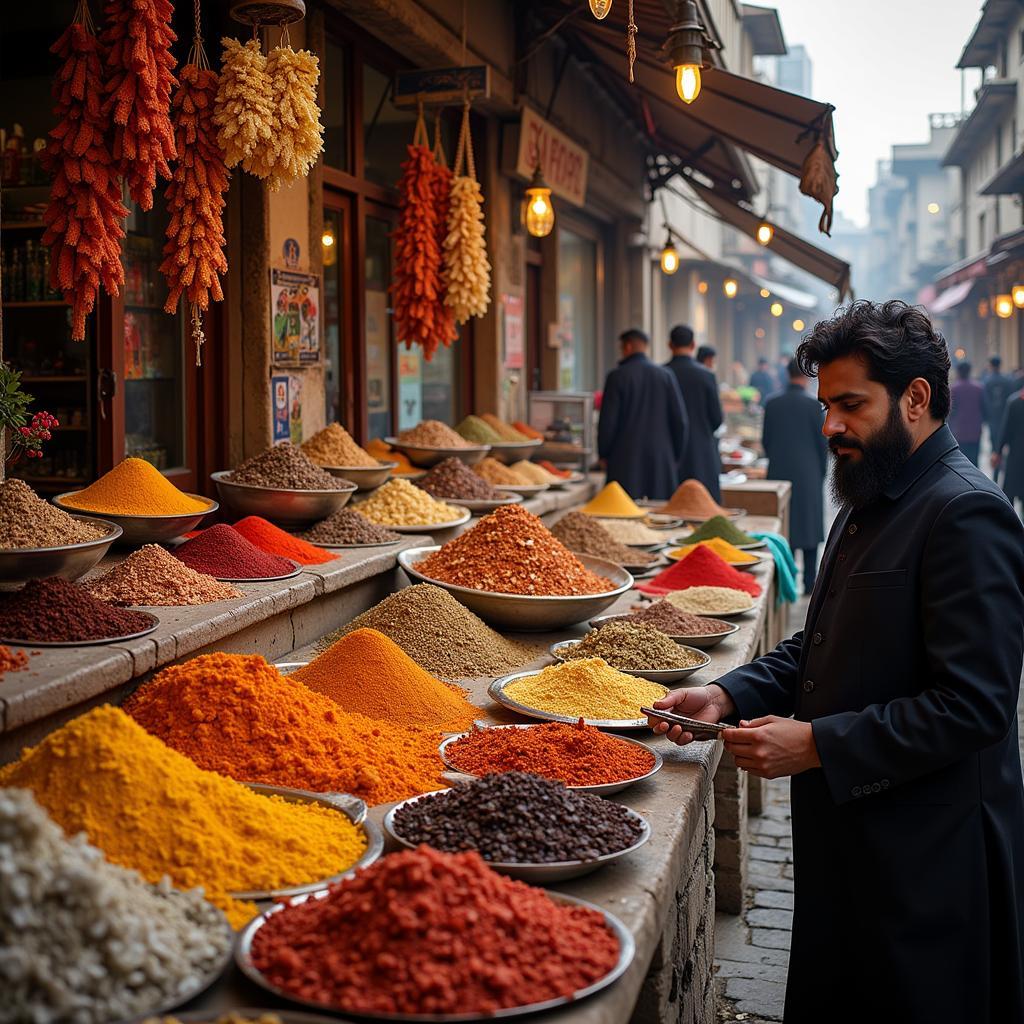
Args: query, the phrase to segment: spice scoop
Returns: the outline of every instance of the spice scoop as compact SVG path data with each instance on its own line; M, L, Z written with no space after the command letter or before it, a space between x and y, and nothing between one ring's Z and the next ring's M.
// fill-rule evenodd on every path
M646 715L664 720L673 724L677 724L693 734L694 739L701 740L712 740L720 738L720 733L732 727L724 723L710 723L676 714L666 710L659 710L642 706L640 710Z

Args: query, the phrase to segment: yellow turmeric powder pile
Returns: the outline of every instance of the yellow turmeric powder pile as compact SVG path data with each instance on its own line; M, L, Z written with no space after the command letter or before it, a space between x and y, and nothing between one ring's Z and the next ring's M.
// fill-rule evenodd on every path
M0 785L31 789L36 799L69 835L83 831L111 862L136 870L154 884L165 875L180 889L200 887L237 927L254 916L255 906L233 899L229 893L289 887L319 880L346 870L366 849L365 835L343 815L317 805L298 804L260 795L231 780L202 769L149 734L120 709L104 705L66 724L34 747L24 751L20 760L0 771Z
M294 677L284 677L260 656L214 653L164 669L132 695L123 707L140 725L203 768L241 780L320 792L335 790L354 794L373 804L398 800L443 786L443 766L437 749L441 733L382 723L360 714L345 711L330 698L314 692Z
M210 502L193 498L176 487L148 462L138 458L127 458L88 487L61 500L65 506L89 512L128 515L174 515L201 512L209 508Z
M311 689L327 696L346 710L393 723L449 732L460 732L471 727L478 711L465 697L460 688L436 679L419 666L391 639L373 629L363 628L343 636L312 662L291 674Z

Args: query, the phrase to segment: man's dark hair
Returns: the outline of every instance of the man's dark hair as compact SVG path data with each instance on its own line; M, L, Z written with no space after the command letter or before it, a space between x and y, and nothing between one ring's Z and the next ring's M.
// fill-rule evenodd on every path
M842 357L860 356L866 364L869 378L884 385L894 401L900 397L914 378L923 378L929 383L931 391L929 410L935 419L944 420L949 413L950 403L949 375L951 363L945 341L922 310L899 300L876 303L866 300L859 300L846 307L840 308L830 320L819 321L797 350L796 359L805 375L815 378L819 367Z
M956 365L956 371L957 375L960 380L968 380L970 379L972 367L969 361L962 361Z
M997 355L993 355L989 360L990 365L994 368L998 370L1000 368L1002 363L1001 356Z
M687 348L693 345L694 341L694 332L688 325L677 325L670 330L670 347L674 349L681 348Z
M796 358L794 358L789 361L787 368L788 376L790 380L805 376L804 372Z
M649 337L645 332L637 328L630 328L623 332L619 337L619 341L624 344L630 342L639 342L645 345L649 345Z
M709 357L713 357L717 355L717 351L713 346L702 345L697 349L696 356L696 362L702 362Z

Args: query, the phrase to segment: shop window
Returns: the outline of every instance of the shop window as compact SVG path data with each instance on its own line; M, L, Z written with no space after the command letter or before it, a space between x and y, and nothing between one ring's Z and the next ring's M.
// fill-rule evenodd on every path
M394 187L399 179L402 163L406 157L406 147L411 142L416 120L416 110L396 108L391 101L391 76L365 63L362 76L363 98L364 178L384 187Z
M440 347L429 362L425 360L421 349L415 346L408 351L401 342L398 347L397 360L399 369L398 390L398 430L412 427L424 419L435 419L454 424L460 417L457 383L459 376L459 351L463 342L460 337L451 347Z
M324 295L325 379L326 422L346 422L348 418L343 403L344 358L345 354L342 344L343 328L343 318L346 314L342 274L344 262L340 255L342 241L344 237L342 227L342 211L334 208L325 208L323 233Z
M334 40L327 39L324 66L324 108L323 112L324 134L324 161L326 165L345 171L349 170L348 135L348 109L349 95L346 87L348 64L345 48Z
M559 264L558 268L559 296L558 316L559 358L558 389L592 391L597 387L597 243L562 227L559 232Z
M385 219L367 216L366 220L365 287L366 320L365 325L368 432L370 438L386 437L391 432L391 398L392 310L389 305L390 296L391 260L390 224Z

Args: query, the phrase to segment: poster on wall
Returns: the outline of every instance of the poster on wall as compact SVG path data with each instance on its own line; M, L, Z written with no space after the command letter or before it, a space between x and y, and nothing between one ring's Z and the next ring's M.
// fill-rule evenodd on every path
M367 396L367 407L371 420L371 428L378 420L386 430L385 422L390 403L388 390L389 368L389 336L387 314L387 292L368 289L365 294L366 322ZM371 429L371 436L378 435Z
M272 404L272 438L275 445L287 442L298 446L303 440L301 395L302 391L302 381L300 377L290 374L279 374L271 377Z
M303 366L319 363L321 358L319 305L320 301L319 275L271 267L271 312L273 365L278 366Z
M559 348L559 368L558 385L560 390L572 390L575 365L575 297L570 293L561 293L559 297L559 311L558 334L560 343Z
M400 351L398 356L399 368L399 418L398 429L403 430L416 426L422 418L422 402L423 388L421 355L417 349Z
M503 294L501 299L504 347L504 365L506 369L521 369L524 365L525 343L524 300L522 295Z

